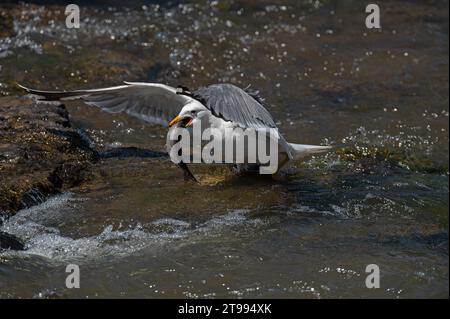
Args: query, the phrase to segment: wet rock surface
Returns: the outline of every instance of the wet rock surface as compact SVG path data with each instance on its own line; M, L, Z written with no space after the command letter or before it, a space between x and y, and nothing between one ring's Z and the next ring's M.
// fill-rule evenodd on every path
M20 239L13 235L0 231L0 250L3 249L20 250L24 250L25 247L23 242Z
M10 216L19 210L42 202L50 195L55 194L74 186L78 185L89 177L89 169L96 158L96 152L91 149L88 144L70 123L67 110L62 104L38 103L26 98L4 97L0 99L0 207L0 217L5 218Z

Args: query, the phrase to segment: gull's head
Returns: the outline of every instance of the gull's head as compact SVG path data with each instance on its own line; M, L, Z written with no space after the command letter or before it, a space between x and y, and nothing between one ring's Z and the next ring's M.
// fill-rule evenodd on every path
M204 112L207 111L207 108L197 101L196 103L190 103L184 106L178 115L169 122L169 127L171 127L178 124L180 127L184 127L185 128L190 126L203 115Z

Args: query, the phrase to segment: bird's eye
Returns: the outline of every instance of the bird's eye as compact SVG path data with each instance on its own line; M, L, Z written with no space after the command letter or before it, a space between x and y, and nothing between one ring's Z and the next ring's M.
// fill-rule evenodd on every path
M192 114L196 114L197 111L196 110L192 110L191 112Z

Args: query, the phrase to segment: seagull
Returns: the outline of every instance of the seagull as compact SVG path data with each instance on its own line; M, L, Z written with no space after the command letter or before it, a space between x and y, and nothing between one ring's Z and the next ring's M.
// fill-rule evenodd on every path
M198 120L207 128L223 130L227 128L236 128L261 130L266 129L274 129L278 132L277 126L273 118L265 107L265 103L257 91L252 91L248 88L242 89L232 84L215 84L200 88L192 92L182 85L177 88L158 83L134 82L125 82L121 85L97 89L90 89L70 91L46 91L31 89L18 84L18 86L41 101L59 101L80 99L86 104L98 107L107 112L114 113L124 112L131 116L149 123L169 126L168 135L177 127L187 128L193 126ZM278 164L277 171L288 162L302 159L307 156L327 151L332 147L326 146L289 143L281 134L277 132L278 154ZM240 163L234 165L238 172L250 171L260 165L252 163ZM179 163L187 178L196 179L184 161ZM168 140L166 145L169 152L174 143Z

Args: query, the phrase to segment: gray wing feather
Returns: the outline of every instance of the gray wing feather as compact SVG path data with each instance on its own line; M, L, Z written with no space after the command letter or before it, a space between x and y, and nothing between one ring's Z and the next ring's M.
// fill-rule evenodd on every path
M198 90L192 93L194 98L198 99L215 115L224 119L225 120L234 122L243 128L276 128L276 125L271 115L259 101L243 90L231 84L216 84Z
M277 128L277 127L271 115L261 103L262 99L257 92L249 93L231 84L216 84L198 90L192 93L192 96L200 101L211 111L213 115L217 116L227 121L231 121L243 128ZM291 160L293 157L292 148L282 135L283 134L279 134L279 144L285 151Z
M98 89L81 90L64 92L58 91L43 91L31 89L18 85L27 92L40 97L39 99L45 101L50 101L80 99L89 105L97 106L108 112L113 113L124 112L132 116L148 122L164 125L179 113L184 105L193 100L185 95L177 94L175 88L166 85L154 83L145 83L125 82L125 85Z

